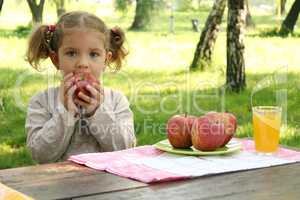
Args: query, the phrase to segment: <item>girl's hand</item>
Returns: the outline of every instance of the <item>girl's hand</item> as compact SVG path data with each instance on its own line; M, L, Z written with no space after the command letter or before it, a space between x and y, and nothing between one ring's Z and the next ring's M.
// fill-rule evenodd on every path
M85 110L85 115L88 117L92 116L103 101L104 95L103 90L98 83L93 83L93 85L87 85L86 88L91 94L91 97L90 97L81 92L79 92L78 96L81 98L77 98L74 100L75 104L82 106Z
M76 89L76 87L73 83L74 79L73 73L68 73L70 74L65 75L60 87L59 91L60 99L66 109L67 110L75 115L78 113L78 109L73 99L73 96Z

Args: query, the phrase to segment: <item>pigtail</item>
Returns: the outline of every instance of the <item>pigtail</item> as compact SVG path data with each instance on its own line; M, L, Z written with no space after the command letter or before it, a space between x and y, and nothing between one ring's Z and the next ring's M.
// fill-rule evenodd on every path
M26 61L29 62L31 66L38 70L39 64L41 59L44 59L48 58L50 51L50 49L48 44L46 35L48 30L48 26L46 25L39 25L32 33L29 40L28 47L26 54Z
M127 55L128 55L128 51L127 50L124 46L125 36L125 34L122 29L118 27L115 27L110 30L110 46L109 50L111 51L112 55L112 57L109 63L115 63L115 70L119 71L118 70L122 67L122 62Z

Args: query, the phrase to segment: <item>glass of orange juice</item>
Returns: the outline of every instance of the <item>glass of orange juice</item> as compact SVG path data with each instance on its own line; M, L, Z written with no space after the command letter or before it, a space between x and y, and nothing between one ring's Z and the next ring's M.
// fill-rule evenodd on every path
M280 134L281 120L281 116L282 110L280 107L272 106L257 106L252 108L253 112L253 128L254 134L255 148L256 152L264 154L271 154L276 152L278 148Z

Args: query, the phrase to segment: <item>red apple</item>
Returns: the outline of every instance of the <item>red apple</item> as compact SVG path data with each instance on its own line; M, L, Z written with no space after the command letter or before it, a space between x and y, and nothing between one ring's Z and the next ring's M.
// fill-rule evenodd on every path
M93 85L93 83L95 83L99 84L99 82L91 73L85 72L74 73L74 79L75 79L73 83L77 87L74 93L74 98L78 98L82 100L79 96L80 91L86 95L91 97L91 93L86 89L87 85Z
M193 123L196 118L197 117L192 116L182 115L175 115L168 120L167 125L167 136L170 143L174 148L188 148L192 146L191 137L191 130Z
M218 120L224 123L225 132L226 136L226 138L224 142L221 146L225 146L231 139L234 135L236 131L237 126L237 122L236 118L233 114L229 113L221 113L211 112L204 115L210 119L214 120Z
M226 138L224 123L217 118L215 119L210 117L204 116L203 116L195 120L195 121L193 125L191 135L193 147L199 150L204 151L212 151L222 146Z

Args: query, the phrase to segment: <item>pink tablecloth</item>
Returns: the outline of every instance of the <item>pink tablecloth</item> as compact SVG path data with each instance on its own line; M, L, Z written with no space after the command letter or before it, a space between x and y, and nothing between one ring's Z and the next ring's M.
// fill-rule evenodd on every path
M257 155L254 151L254 144L252 140L236 139L242 143L242 151L233 154L221 156L204 156L200 157L179 155L171 154L157 149L152 146L148 145L120 151L100 153L91 153L72 156L68 159L74 162L98 170L104 170L110 173L148 183L169 181L197 177L212 174L216 174L251 169L281 165L300 161L300 152L282 148L274 155L270 156Z

